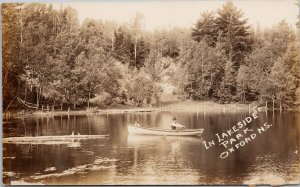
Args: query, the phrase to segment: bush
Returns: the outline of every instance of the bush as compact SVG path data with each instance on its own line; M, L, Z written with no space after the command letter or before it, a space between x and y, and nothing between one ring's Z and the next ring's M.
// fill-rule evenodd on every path
M143 71L141 71L135 76L131 77L131 79L126 83L125 87L126 87L128 99L133 101L136 106L140 106L147 105L159 102L159 97L161 90L161 89L157 83L152 80L148 74Z
M108 105L112 104L113 100L112 101L112 96L109 94L105 92L105 93L99 95L95 95L97 96L91 99L90 100L91 104L99 106L102 106L103 104Z

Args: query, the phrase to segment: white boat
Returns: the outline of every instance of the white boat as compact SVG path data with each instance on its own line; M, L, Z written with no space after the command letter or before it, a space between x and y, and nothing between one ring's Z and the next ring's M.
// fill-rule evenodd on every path
M128 125L128 133L131 135L149 135L168 136L199 136L203 133L204 129L187 129L179 130L163 129L159 129L147 127L140 127L136 126Z

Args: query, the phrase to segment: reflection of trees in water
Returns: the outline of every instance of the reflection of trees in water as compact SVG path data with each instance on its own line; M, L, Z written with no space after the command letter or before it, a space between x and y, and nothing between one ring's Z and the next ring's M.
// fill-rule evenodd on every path
M251 123L251 127L257 128L266 121L273 124L271 128L244 147L234 152L227 159L220 159L219 155L226 149L217 145L207 151L201 143L204 140L210 140L215 137L214 133L226 131L249 114L222 113L218 114L208 114L179 112L147 113L124 114L81 116L69 116L60 116L37 118L26 118L13 123L9 128L15 128L14 132L20 136L28 135L65 134L71 134L72 130L76 130L84 134L109 132L110 138L105 141L81 141L81 147L73 148L67 148L66 146L50 145L31 146L27 145L4 145L9 147L4 154L12 156L16 155L16 159L9 161L4 160L4 165L14 171L22 171L27 174L41 171L48 167L57 167L59 172L78 164L91 163L95 160L95 156L120 159L120 162L116 162L116 172L126 175L142 175L148 172L158 176L167 177L164 175L183 176L182 172L194 172L200 184L221 182L228 183L238 183L243 181L255 171L262 173L270 171L275 168L281 176L287 173L295 173L297 168L295 164L299 166L299 155L295 154L295 150L299 149L300 115L295 113L285 112L280 113L276 111L267 113L261 112L257 121ZM149 137L133 138L127 135L127 123L142 118L146 116L144 123L155 123L154 126L165 126L170 117L175 115L180 122L188 127L199 128L204 128L204 139L195 138L161 137ZM267 161L257 162L257 158L268 154L274 154L271 160L282 163L275 167L269 166ZM94 155L88 155L89 151L94 152ZM265 167L255 168L263 164ZM135 171L133 171L135 162Z
M178 158L182 156L183 156L184 158L185 154L181 149L182 147L186 146L190 143L193 144L197 143L196 144L200 143L201 139L200 138L188 137L174 137L152 136L139 136L129 135L127 141L127 146L136 148L140 150L140 157L143 158L147 159L147 155L150 156L157 157L161 157L160 161L161 160L165 162L172 161L178 160ZM167 160L162 160L165 159Z
M127 125L124 118L123 114L111 114L113 115L108 115L107 120L107 124L108 132L110 136L109 141L110 139L110 143L114 146L120 147L124 147L126 145L127 131Z
M107 126L108 126L106 118L102 116L75 116L77 115L71 116L65 116L46 116L40 117L24 118L20 120L17 120L13 122L14 125L12 131L15 132L11 135L16 136L31 136L54 135L71 135L74 130L74 134L80 133L81 135L96 134L107 134Z
M191 143L192 144L199 143L200 138L186 137L171 137L149 136L132 136L128 135L127 146L132 148L136 150L134 156L133 160L135 164L132 167L132 173L134 173L138 181L143 184L151 184L156 182L154 181L160 181L164 184L175 184L187 182L185 183L187 184L197 179L197 174L189 166L193 165L188 158L188 152L185 152L181 149ZM187 175L187 177L183 177L183 175Z

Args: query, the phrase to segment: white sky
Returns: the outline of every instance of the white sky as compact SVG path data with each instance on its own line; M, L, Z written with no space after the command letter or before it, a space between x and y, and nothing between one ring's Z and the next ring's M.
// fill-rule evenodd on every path
M64 7L70 6L77 10L79 19L81 23L84 19L89 18L115 21L119 23L129 22L137 11L145 15L145 30L152 30L156 28L168 28L176 26L191 28L199 17L200 13L206 10L216 10L222 6L225 2L220 0L209 0L187 1L168 1L164 0L158 1L129 1L95 2L71 2L73 3L65 2L61 4ZM290 24L294 26L297 20L297 15L299 14L299 10L296 4L296 0L237 0L233 0L233 3L244 12L244 18L248 18L248 23L255 27L259 23L261 28L270 27L277 24L280 21L284 19ZM60 7L60 3L53 3L55 9Z

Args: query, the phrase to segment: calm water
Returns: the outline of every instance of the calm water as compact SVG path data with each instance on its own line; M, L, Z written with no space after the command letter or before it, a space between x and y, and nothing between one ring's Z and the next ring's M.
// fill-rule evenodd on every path
M3 144L3 150L4 182L8 184L18 182L53 184L238 184L261 183L299 183L300 173L299 152L300 113L285 112L281 113L259 113L259 118L250 124L253 129L267 122L273 126L240 149L233 152L225 159L220 159L220 154L227 149L218 145L206 150L202 141L213 139L217 140L215 134L224 132L231 127L249 115L248 113L208 113L174 112L156 112L144 113L107 114L89 116L85 115L44 117L34 118L19 118L3 125L3 137L28 136L69 135L73 132L88 135L109 134L110 138L93 139L74 141L47 142L20 144ZM190 137L160 137L127 135L127 124L137 120L143 125L168 129L173 117L188 128L205 128L202 138Z

